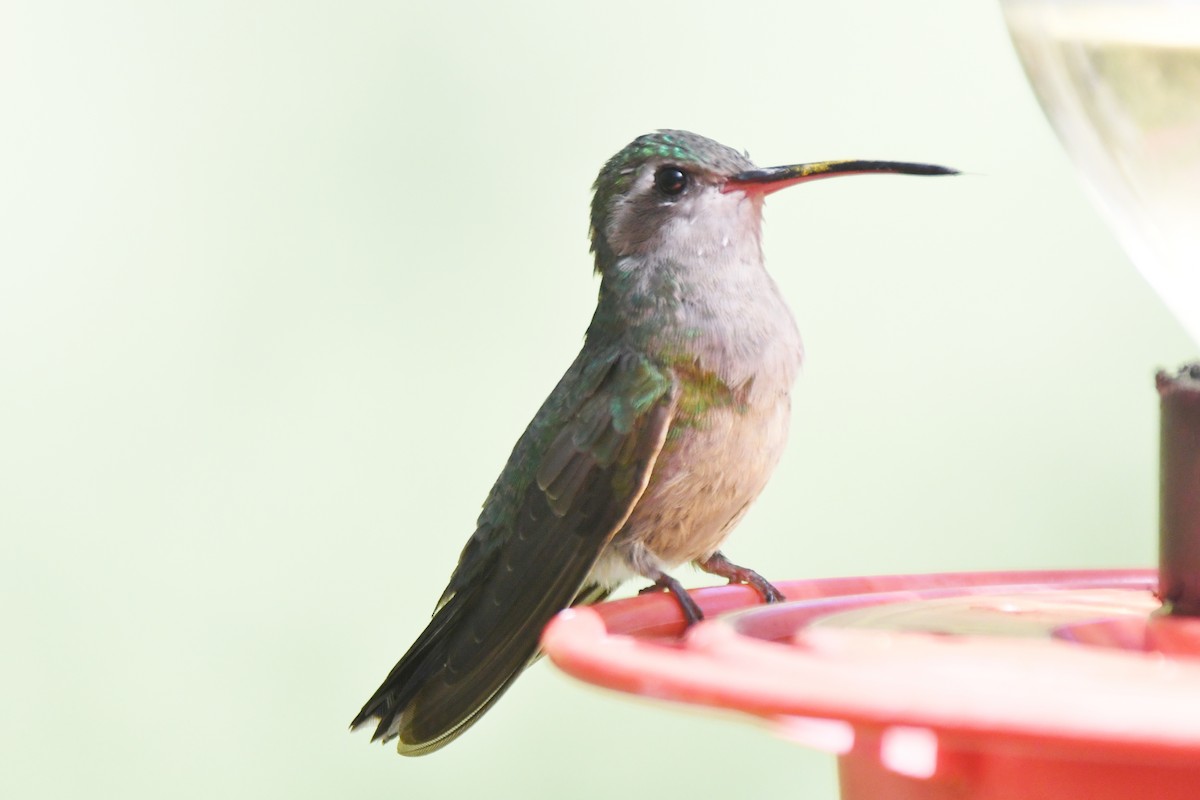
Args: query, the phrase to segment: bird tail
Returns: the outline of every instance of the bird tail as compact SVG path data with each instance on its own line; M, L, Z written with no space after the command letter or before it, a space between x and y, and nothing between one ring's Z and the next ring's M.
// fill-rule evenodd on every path
M399 736L402 729L412 727L412 702L422 688L444 665L448 645L466 609L469 598L460 594L452 597L438 609L430 623L390 672L379 687L351 722L351 730L355 730L376 718L378 722L370 740L387 742ZM460 733L491 703L490 699L467 719L441 737L435 737L432 742L414 741L400 743L400 752L414 751L427 752L448 743Z
M512 625L511 609L501 609L483 599L481 587L463 587L442 604L429 624L350 723L352 731L378 718L372 741L399 738L398 752L403 755L423 755L444 747L468 729L502 695L517 676L540 656L538 644L542 627L561 606L599 602L610 593L606 587L589 583L576 591L574 599ZM506 610L511 613L502 621L488 618ZM488 642L499 634L504 638Z

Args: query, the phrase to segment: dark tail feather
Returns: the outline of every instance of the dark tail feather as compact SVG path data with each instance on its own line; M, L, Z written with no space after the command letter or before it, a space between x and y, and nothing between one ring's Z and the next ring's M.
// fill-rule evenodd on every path
M352 730L377 717L379 721L371 741L399 738L398 752L405 755L422 755L438 749L462 734L499 698L517 676L537 658L541 631L555 613L571 604L596 602L608 593L595 585L581 587L595 558L544 551L578 546L566 539L539 543L537 555L522 553L524 541L499 554L489 571L451 596L351 723Z
M401 723L401 716L412 699L427 679L437 670L444 659L445 644L464 608L466 597L455 596L437 611L430 623L392 670L350 724L351 730L356 730L374 718L380 720L370 739L388 741L396 737Z

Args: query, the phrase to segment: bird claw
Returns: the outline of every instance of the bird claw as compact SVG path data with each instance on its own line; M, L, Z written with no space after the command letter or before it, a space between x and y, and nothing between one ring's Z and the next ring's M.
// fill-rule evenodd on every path
M695 562L698 567L704 571L728 579L730 584L745 584L755 589L767 604L785 601L786 598L781 591L755 571L735 564L727 559L723 554L718 551L706 559Z
M655 583L639 591L639 595L663 591L667 592L673 596L678 604L683 615L686 627L690 627L703 619L703 613L698 605L678 581L665 573L659 572L655 577Z
M759 591L763 598L766 604L781 602L787 600L781 591L760 576L758 576L761 581L761 584L748 581L752 587Z

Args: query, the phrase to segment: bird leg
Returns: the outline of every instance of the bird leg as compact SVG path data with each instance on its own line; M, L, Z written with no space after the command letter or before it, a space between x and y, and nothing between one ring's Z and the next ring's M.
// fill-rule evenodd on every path
M687 628L702 620L703 614L697 603L693 600L681 584L665 572L657 571L653 576L655 583L639 591L639 595L659 591L667 591L675 598L684 616Z
M785 597L780 591L758 573L750 569L739 566L728 560L721 552L717 551L706 559L694 561L695 565L705 572L726 578L732 583L746 583L760 593L766 603L783 601Z

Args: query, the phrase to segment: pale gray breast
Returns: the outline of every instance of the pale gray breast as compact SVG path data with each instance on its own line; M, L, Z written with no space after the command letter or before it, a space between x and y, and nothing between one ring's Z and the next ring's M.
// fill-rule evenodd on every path
M665 570L712 555L764 488L786 447L790 417L791 389L803 355L794 320L772 284L750 309L728 309L754 313L724 315L727 327L696 343L700 365L717 373L727 385L738 388L742 403L710 411L701 422L674 431L659 457L646 490L593 575L608 583L655 568Z

